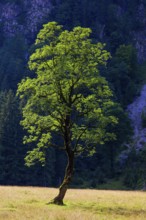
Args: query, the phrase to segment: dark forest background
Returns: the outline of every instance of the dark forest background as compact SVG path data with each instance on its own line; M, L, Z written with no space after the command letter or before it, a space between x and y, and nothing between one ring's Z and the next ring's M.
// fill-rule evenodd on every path
M37 34L43 24L52 21L56 21L64 26L64 28L70 30L75 26L90 27L92 30L92 38L95 42L99 41L106 44L106 49L111 52L112 57L105 68L100 69L102 75L107 79L114 94L113 100L118 103L112 110L119 119L119 124L108 128L110 131L114 131L117 136L116 140L110 141L105 144L97 146L97 152L91 157L79 157L76 159L75 172L72 187L80 187L122 189L135 189L144 187L146 179L146 149L144 145L141 151L137 152L136 148L132 147L127 154L123 154L127 149L126 144L131 142L133 131L130 121L126 112L127 107L140 93L141 88L146 82L146 75L145 38L144 29L146 25L146 1L130 0L78 0L74 1L70 0L54 0L50 1L51 7L50 11L46 13L37 26L33 34L29 34L29 23L26 24L29 8L24 7L24 0L9 0L5 1L1 1L1 5L7 4L1 8L1 14L7 14L12 13L8 9L11 5L15 7L16 13L15 17L17 22L16 30L13 26L13 32L6 30L7 16L3 16L0 20L0 185L21 185L44 186L59 186L63 177L66 163L66 159L62 153L50 148L47 153L47 161L45 167L38 163L29 168L25 166L24 158L27 152L32 146L23 146L22 139L25 133L20 125L21 115L21 104L16 95L17 85L25 76L34 74L28 70L27 65L29 57L33 50L33 45ZM143 114L143 126L146 126L146 118ZM26 29L17 29L18 25ZM14 24L10 24L10 30ZM40 15L37 12L36 17Z

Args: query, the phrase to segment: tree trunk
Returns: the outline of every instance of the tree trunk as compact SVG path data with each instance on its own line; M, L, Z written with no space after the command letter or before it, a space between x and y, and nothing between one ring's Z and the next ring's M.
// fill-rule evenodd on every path
M65 196L66 192L71 181L71 179L73 175L74 159L74 152L72 150L68 150L66 151L68 159L68 163L66 169L64 179L62 183L59 188L59 194L50 202L51 204L64 205L63 200Z
M63 132L64 139L64 143L68 160L67 167L66 167L64 179L60 187L59 188L59 193L51 202L51 203L59 205L63 205L63 200L64 198L69 185L70 184L73 173L74 163L74 151L72 150L71 143L71 135L70 114L67 114L65 118L64 125L64 134Z

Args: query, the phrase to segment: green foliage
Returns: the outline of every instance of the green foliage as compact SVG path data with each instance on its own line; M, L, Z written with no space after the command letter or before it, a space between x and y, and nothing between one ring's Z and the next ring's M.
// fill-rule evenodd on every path
M133 99L137 93L137 84L139 80L138 66L137 61L136 52L132 45L120 45L108 66L105 75L111 84L112 87L115 93L116 99L117 97L118 102L120 102L124 108L130 103L134 100Z
M89 38L91 30L88 28L75 27L72 31L62 30L62 27L55 22L49 22L39 33L35 43L38 47L31 56L29 62L29 68L37 73L35 78L26 78L19 84L18 93L22 99L26 97L26 103L23 109L23 119L21 123L28 132L28 136L24 137L24 142L27 143L35 142L35 147L32 152L28 152L27 161L31 162L37 158L42 162L45 162L46 149L50 146L58 147L62 147L64 141L68 138L68 143L72 149L76 154L86 152L90 154L93 154L98 143L103 143L106 141L115 137L113 133L107 132L106 128L109 123L117 123L117 119L107 111L115 104L111 100L112 94L105 79L99 75L98 67L105 64L110 55L104 48L104 45L100 43L94 45ZM58 145L56 140L60 140L61 145L59 146Z
M133 148L129 154L127 159L126 162L124 171L123 175L124 177L123 182L125 185L126 186L133 189L140 189L144 188L145 190L146 182L146 147L144 146L142 150L137 151Z
M108 132L112 132L116 135L116 139L107 141L104 145L100 146L101 145L97 145L96 152L93 156L94 157L90 157L86 158L82 157L77 158L75 166L75 176L73 180L73 186L77 186L80 182L80 187L86 188L87 187L91 187L95 188L100 186L102 189L102 185L107 188L112 189L112 182L110 185L109 180L109 178L111 182L117 180L115 179L120 177L121 171L119 168L119 164L118 157L121 152L124 148L124 143L129 141L132 134L132 130L128 116L126 114L119 104L115 104L110 110L111 114L118 118L118 124L109 125L107 128ZM124 186L121 179L119 182L121 181L121 185L123 185ZM119 188L120 190L120 185Z
M26 66L25 58L25 54L26 46L24 42L24 40L21 36L17 36L17 37L9 39L8 39L4 42L3 47L0 48L0 89L3 90L15 89L16 90L17 83L20 81L25 74L22 75L22 72L26 73L25 72L25 64Z
M41 167L37 164L31 169L26 168L24 164L24 158L27 151L26 147L22 146L22 139L24 134L22 129L19 123L21 119L21 114L20 114L18 98L14 94L11 90L7 92L1 92L0 95L0 185L39 185L48 186L52 185L53 181L54 173L55 153L50 148L47 152L47 159L45 167Z
M142 122L142 127L145 128L146 128L146 112L144 111L143 111L141 116Z
M120 153L123 149L123 145L130 140L131 137L133 133L133 129L132 129L130 120L127 115L119 104L117 104L110 110L113 115L118 118L118 124L110 125L108 127L109 131L114 133L116 135L116 139L114 140L110 140L106 142L101 152L101 156L103 157L103 163L106 175L108 177L112 178L116 176L118 172L118 168L117 158ZM106 154L103 153L106 152Z
M139 92L141 90L141 86L143 86L146 82L146 62L144 62L138 65L138 72L137 70L139 78L138 82L138 86L137 84Z
M22 177L21 173L23 169L23 159L22 155L21 146L22 130L19 125L20 117L20 113L18 109L18 99L17 99L12 91L8 91L10 92L1 92L0 95L0 147L0 174L1 172L0 179L0 183L3 184L5 183L10 184L14 184L15 180L19 185L21 183Z

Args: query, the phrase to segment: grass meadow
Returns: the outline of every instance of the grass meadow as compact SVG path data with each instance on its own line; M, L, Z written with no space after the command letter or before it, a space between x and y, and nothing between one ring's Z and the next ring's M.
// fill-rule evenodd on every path
M47 203L58 193L58 189L48 188L28 187L24 187L0 186L0 220L61 220L146 220L146 192L138 191L126 191L94 190L72 189L68 190L64 202L65 202L65 206L48 205Z

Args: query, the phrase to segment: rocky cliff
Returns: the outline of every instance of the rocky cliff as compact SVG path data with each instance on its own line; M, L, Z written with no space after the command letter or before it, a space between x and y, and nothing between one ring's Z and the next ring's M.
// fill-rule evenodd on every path
M52 4L51 4L50 0L23 0L18 3L13 2L1 3L0 6L0 20L2 28L2 31L5 37L9 37L17 35L19 33L24 34L26 37L33 38L36 34L43 23L44 23L52 8Z
M68 19L72 16L72 20L82 16L80 15L83 14L84 20L82 23L80 20L77 23L80 25L86 25L86 23L92 24L94 22L94 26L98 26L99 31L100 39L104 37L108 38L106 31L107 31L108 25L110 26L109 20L113 17L113 22L111 19L111 23L118 22L118 25L115 26L115 30L113 30L112 36L116 34L116 30L121 21L126 19L125 24L131 23L132 28L128 30L130 34L131 40L137 50L138 54L139 61L145 61L146 59L146 4L144 0L139 1L139 3L135 3L132 9L134 11L128 11L131 6L132 8L133 1L129 1L123 0L124 1L112 0L108 1L103 11L105 14L103 18L100 16L94 17L99 14L102 8L103 8L102 3L104 6L104 0L101 1L101 3L96 3L97 5L94 9L95 1L93 0L92 4L87 4L87 2L83 0L80 2L73 2L60 0L56 1L50 0L12 0L8 0L4 1L2 0L0 4L0 25L1 31L4 35L4 37L13 36L19 33L25 34L26 38L32 38L34 39L42 24L49 21L49 15L53 8L57 8L58 9L54 12L59 14L59 17L63 17L64 21L68 23ZM89 22L85 22L90 17L88 16L89 10L94 16L93 21ZM71 9L67 12L68 8L67 4L70 4ZM135 20L130 21L132 16L133 16ZM107 16L108 20L105 22ZM105 28L99 28L103 26ZM91 10L95 13L93 14ZM123 26L122 28L124 33ZM89 5L91 8L90 10Z
M133 39L135 46L135 47L137 50L138 57L139 61L145 61L146 59L146 5L145 7L143 1L141 1L137 8L137 11L136 16L140 26L138 30L137 31L133 31Z
M134 134L132 138L133 139L133 143L135 147L138 152L143 146L145 142L146 144L146 127L145 129L142 125L142 114L145 113L146 109L146 85L144 85L141 91L141 92L140 96L135 99L133 103L132 103L128 106L127 110L129 114L129 117L131 120L132 125L134 130Z

